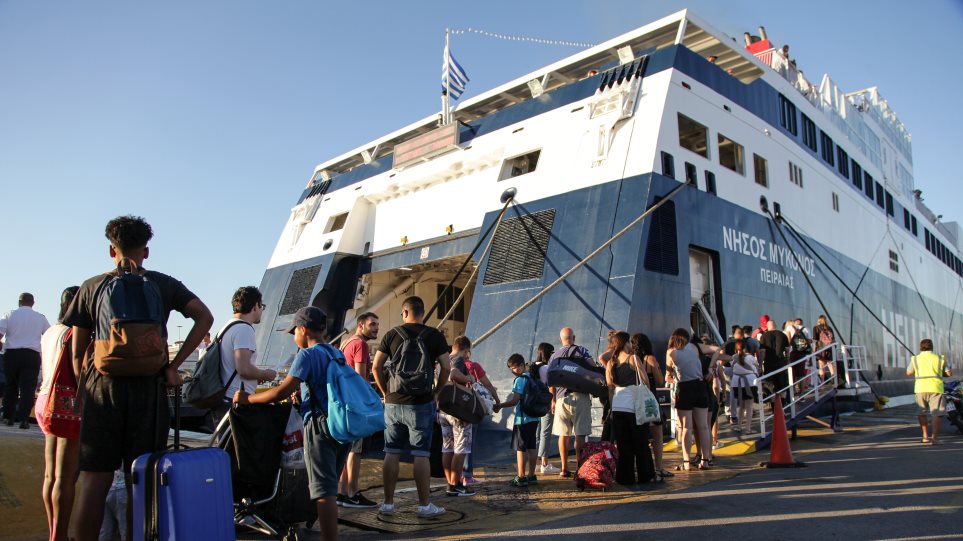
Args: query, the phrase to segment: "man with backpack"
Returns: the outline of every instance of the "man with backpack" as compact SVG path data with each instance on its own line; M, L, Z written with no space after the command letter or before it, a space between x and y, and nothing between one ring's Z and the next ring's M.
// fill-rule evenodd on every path
M215 335L220 342L220 376L225 388L224 395L225 403L214 411L214 422L215 426L227 412L236 391L243 389L249 392L255 390L259 381L272 381L278 376L274 370L258 368L256 364L257 355L255 333L253 325L260 323L265 306L262 300L262 295L256 286L245 286L239 288L232 297L233 318Z
M425 314L424 302L420 297L410 296L402 302L402 325L393 328L386 333L379 345L373 363L375 381L385 398L385 454L383 474L385 499L378 512L383 515L395 514L394 494L399 471L400 454L409 447L414 463L414 476L419 500L418 517L430 517L442 515L446 511L430 502L430 469L429 460L433 426L435 419L435 397L440 387L436 382L448 382L450 370L448 345L443 335L435 329L422 324Z
M341 347L347 363L366 381L372 381L371 364L368 341L376 339L379 333L380 323L378 316L371 312L365 312L357 317L356 332L344 342ZM338 505L349 508L374 508L376 503L363 495L359 489L362 456L369 446L371 437L352 442L346 465L339 481Z
M129 473L134 459L142 454L163 449L167 446L169 423L167 387L182 384L178 368L194 350L211 327L213 318L207 307L179 281L168 275L143 269L143 262L149 255L148 243L154 234L150 226L141 217L123 216L110 221L106 228L110 256L115 266L114 270L93 277L84 282L63 318L63 323L73 327L73 368L86 388L80 437L79 465L81 480L77 501L77 540L96 541L103 518L105 501L113 479L113 472L122 466ZM166 324L171 310L176 310L194 322L175 358L168 362ZM128 498L128 531L133 531L130 522L132 497ZM88 346L93 340L92 355L87 356ZM130 478L127 474L128 497L130 491Z

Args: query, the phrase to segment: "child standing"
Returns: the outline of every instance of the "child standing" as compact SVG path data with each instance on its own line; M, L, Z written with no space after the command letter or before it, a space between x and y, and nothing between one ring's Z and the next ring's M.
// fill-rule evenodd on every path
M535 471L537 448L537 440L536 433L540 419L531 417L525 414L522 408L521 401L526 391L531 376L526 369L524 358L518 353L511 355L506 363L508 367L516 377L514 381L512 391L503 403L494 404L494 409L497 413L500 408L515 406L512 444L517 453L517 474L510 484L515 487L523 487L538 483Z
M338 512L336 501L339 480L347 459L351 444L341 444L329 434L326 420L328 399L327 392L327 369L332 360L330 351L338 352L332 348L325 349L326 316L319 308L311 306L299 309L288 332L294 335L294 341L300 349L295 357L287 376L279 385L265 392L252 395L240 390L234 395L234 402L239 404L268 403L284 400L300 388L300 412L304 420L304 442L310 497L317 502L319 522L323 540L330 541L338 538Z

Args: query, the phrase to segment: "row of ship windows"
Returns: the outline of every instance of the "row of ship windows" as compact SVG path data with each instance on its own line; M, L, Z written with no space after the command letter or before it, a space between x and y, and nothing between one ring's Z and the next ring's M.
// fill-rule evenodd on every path
M675 178L675 171L674 158L672 154L662 151L661 155L662 175L668 177ZM704 170L704 188L707 193L717 195L715 175L712 171ZM685 179L694 186L698 187L698 177L696 165L685 161ZM766 175L766 161L760 157L761 163L756 168L756 182L764 187L769 187ZM802 170L790 162L790 180L802 188ZM832 192L832 207L834 211L840 212L840 205L838 193Z
M851 180L855 189L863 191L870 200L874 200L880 208L885 210L888 215L895 218L893 195L885 190L881 184L873 179L855 160L850 158L847 152L823 131L819 129L819 142L817 146L817 128L814 122L803 113L798 113L802 121L802 140L804 145L812 151L819 154L822 159L828 166L836 168L840 175ZM925 230L925 240L926 248L946 265L959 275L963 276L960 259L954 255L929 231ZM780 125L794 136L798 136L797 115L796 105L780 93ZM903 207L904 228L918 238L917 217Z
M824 162L833 167L844 177L852 181L853 187L864 194L889 216L895 218L895 204L893 196L825 133L820 130L819 145L816 138L817 129L815 123L803 113L798 113L794 104L780 94L780 124L788 131L798 137L798 115L802 120L803 144L814 152L819 152ZM710 159L708 127L682 113L678 113L679 145L705 158ZM745 175L745 147L721 133L717 133L718 160L719 164L741 175ZM957 258L950 252L927 230L927 249L958 274L963 275ZM753 153L753 166L755 183L768 188L767 159ZM917 217L903 207L904 228L918 238ZM803 188L803 169L789 161L789 181ZM837 193L832 193L832 208L839 213L839 199Z

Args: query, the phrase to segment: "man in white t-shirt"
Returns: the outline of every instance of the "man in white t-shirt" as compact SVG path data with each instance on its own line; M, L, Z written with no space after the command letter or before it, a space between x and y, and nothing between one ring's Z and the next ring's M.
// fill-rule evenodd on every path
M3 416L7 425L11 426L17 422L22 429L29 429L28 416L34 404L34 398L41 366L41 336L51 326L45 316L33 310L34 298L31 293L22 293L18 300L19 308L6 314L0 321L0 339L6 337L4 363L6 386L4 393Z
M246 392L253 393L259 381L269 381L275 379L277 375L274 370L258 368L256 364L256 343L253 325L260 323L264 308L261 292L255 286L245 286L238 289L232 297L233 318L224 326L218 334L221 338L221 379L227 386L224 394L226 402L214 412L216 425L228 410L234 395L243 385Z

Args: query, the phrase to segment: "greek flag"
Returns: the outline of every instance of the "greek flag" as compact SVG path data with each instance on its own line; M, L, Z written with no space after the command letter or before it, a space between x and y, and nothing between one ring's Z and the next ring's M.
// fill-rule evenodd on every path
M447 92L450 98L454 100L458 99L464 91L469 79L462 67L458 63L451 54L449 49L446 45L444 55L442 77L442 86L443 92Z

